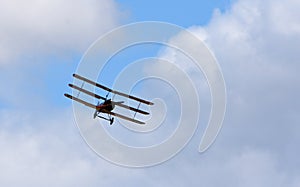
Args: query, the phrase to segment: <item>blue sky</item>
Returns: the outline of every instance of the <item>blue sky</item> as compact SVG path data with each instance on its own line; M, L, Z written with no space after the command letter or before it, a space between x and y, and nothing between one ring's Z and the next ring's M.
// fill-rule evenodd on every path
M197 1L170 1L172 0L161 1L157 0L144 2L142 1L133 1L119 0L120 5L122 10L129 13L129 21L144 21L148 20L153 21L162 21L176 24L185 27L189 27L193 25L203 25L208 23L211 17L214 10L218 9L222 11L230 7L230 0L217 0L207 1L203 0Z
M14 0L0 2L0 82L2 86L0 93L0 186L162 186L288 186L295 187L300 186L299 153L299 117L300 105L298 97L300 93L299 65L300 31L300 2L293 0L281 1L277 0L195 1L153 1L145 2L141 1L83 0L74 1L44 0L38 2L31 0L24 2ZM136 169L117 166L97 156L86 144L80 134L75 122L71 102L62 95L70 90L66 85L72 81L72 77L85 51L96 39L112 29L126 23L131 23L137 21L165 21L184 27L203 40L217 58L223 73L227 89L227 109L223 127L213 146L206 153L199 154L197 150L209 113L206 101L207 92L202 91L202 82L198 75L191 67L183 67L182 58L179 54L173 55L172 51L163 50L156 46L144 46L138 49L139 53L135 55L135 47L115 58L117 61L124 58L129 62L142 56L155 55L170 59L188 72L204 98L200 98L202 111L198 129L188 145L172 159L158 166ZM117 135L120 131L112 125L111 131ZM106 76L107 84L112 84ZM120 135L120 139L127 138Z

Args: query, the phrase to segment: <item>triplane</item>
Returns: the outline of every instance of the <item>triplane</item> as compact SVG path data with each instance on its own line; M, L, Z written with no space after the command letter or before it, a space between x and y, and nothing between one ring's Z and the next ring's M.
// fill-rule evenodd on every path
M70 87L79 91L77 97L75 97L66 93L64 95L69 98L87 106L95 109L94 118L98 117L102 119L106 120L110 122L110 125L112 125L114 121L114 117L110 117L113 116L117 117L139 124L145 124L145 122L140 121L136 119L135 120L136 113L139 113L145 115L149 115L149 112L144 111L139 108L142 103L147 105L151 105L155 104L151 102L137 97L113 90L100 84L90 80L86 78L76 74L73 74L73 78L74 77L84 82L82 83L81 87L71 84L69 84ZM111 93L125 97L136 101L139 102L138 107L132 107L124 104L124 101L113 101L112 99L108 99L109 93ZM83 89L83 87L84 83L88 83L102 89L108 92L106 96L107 97L103 97L87 90ZM116 107L114 106L118 106L135 112L133 118L126 116L113 112L111 111ZM99 100L97 105L92 104L81 99L79 99L79 95L81 92L100 100L102 100L105 102L100 103ZM101 113L104 113L108 115L108 118L101 116Z

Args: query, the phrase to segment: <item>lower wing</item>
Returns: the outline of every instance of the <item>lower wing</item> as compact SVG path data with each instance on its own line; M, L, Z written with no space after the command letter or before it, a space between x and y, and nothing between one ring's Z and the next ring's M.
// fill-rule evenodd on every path
M120 114L112 112L106 111L105 112L105 113L118 117L132 122L142 125L146 123L141 121L125 116L124 116Z

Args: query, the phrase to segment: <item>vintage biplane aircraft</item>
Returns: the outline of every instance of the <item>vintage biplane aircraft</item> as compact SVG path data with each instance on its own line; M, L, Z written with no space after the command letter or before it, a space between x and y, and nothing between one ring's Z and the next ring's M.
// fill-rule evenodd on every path
M98 117L102 119L106 120L110 122L110 125L112 125L114 121L114 117L110 117L113 116L117 117L139 124L145 124L145 122L140 121L136 119L135 120L136 113L140 113L144 115L149 115L149 112L144 111L138 108L140 108L141 103L148 105L152 105L155 103L141 99L137 97L113 90L100 84L90 80L86 78L76 74L73 74L73 77L78 79L79 80L83 81L81 87L71 84L69 84L70 87L76 90L78 90L78 94L77 97L75 97L66 93L64 95L69 98L87 106L95 109L94 118ZM124 101L114 101L110 98L111 99L108 99L109 93L110 93L122 96L136 101L140 103L138 105L136 108L124 104ZM103 97L87 90L83 88L84 83L88 83L104 90L108 92L106 96L107 97ZM111 111L116 107L114 106L118 106L135 112L133 118L126 116L113 112ZM92 104L83 100L78 97L81 92L88 95L97 98L95 99L103 100L102 104L101 102L100 104L99 100L97 105ZM101 113L109 115L108 116L108 118L101 116Z

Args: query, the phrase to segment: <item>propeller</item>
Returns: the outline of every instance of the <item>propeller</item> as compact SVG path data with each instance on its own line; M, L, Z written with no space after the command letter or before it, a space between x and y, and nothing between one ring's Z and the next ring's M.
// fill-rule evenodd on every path
M116 101L111 101L112 106L114 109L115 105L119 105L123 103L124 103L124 101L120 101L114 102Z
M124 101L116 101L118 102L112 101L113 102L111 103L116 105L124 103Z

